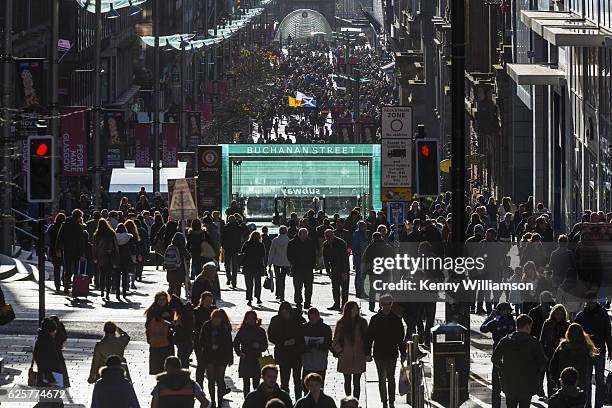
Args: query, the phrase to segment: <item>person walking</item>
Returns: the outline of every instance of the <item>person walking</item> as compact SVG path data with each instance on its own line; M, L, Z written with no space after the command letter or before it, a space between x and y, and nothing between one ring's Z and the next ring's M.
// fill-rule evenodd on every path
M506 397L506 407L511 408L529 408L531 404L531 397L537 393L539 388L538 384L541 372L546 368L546 359L541 344L531 334L532 319L526 315L520 315L516 321L516 331L501 339L494 351L491 358L492 362L497 366L501 376L501 385Z
M253 390L259 386L261 371L260 373L259 359L264 351L268 350L268 343L266 333L264 329L260 327L260 322L255 311L250 310L245 313L244 318L233 341L234 351L240 357L239 364L239 376L243 381L243 391L245 398L251 390L251 382Z
M291 265L287 256L287 252L289 243L288 230L285 225L279 227L279 235L272 240L268 256L268 267L272 266L274 271L275 281L276 299L282 303L285 299L285 277L290 274L290 269ZM281 371L281 379L282 377L282 369Z
M199 350L196 350L196 355L199 354L198 368L202 365L206 370L206 374L208 381L209 394L212 402L217 402L217 407L221 407L223 396L230 392L227 388L225 382L225 373L227 366L232 365L233 361L232 327L227 315L223 309L216 309L212 311L210 319L202 327L199 342Z
M238 253L239 254L241 247L243 230L236 220L235 215L229 215L227 218L227 222L222 230L221 237L221 244L223 249L225 261L225 267L227 279L226 285L231 285L232 289L236 289L237 285L237 277L240 266Z
M191 294L191 300L192 304L198 304L200 300L202 294L207 291L213 294L215 287L215 282L216 270L217 266L215 262L207 262L202 268L201 272L197 275L192 287Z
M551 408L584 408L587 401L586 393L578 387L579 373L574 367L567 367L562 371L558 380L562 387L553 395L549 398L548 407Z
M355 396L358 400L360 396L360 383L361 375L366 371L366 363L367 357L365 353L367 330L368 325L366 320L360 316L360 312L358 304L351 300L344 305L343 316L337 323L332 342L332 349L338 360L337 370L344 375L344 388L346 396Z
M78 263L85 260L86 248L88 244L88 239L83 220L83 212L78 209L74 209L71 214L71 217L62 224L59 230L56 241L55 246L57 256L63 259L64 267L64 294L68 296L72 283L72 277L78 270Z
M604 405L606 384L604 375L606 356L606 351L608 354L608 359L612 359L612 344L611 323L606 310L598 301L596 293L588 293L586 297L586 304L583 310L576 315L575 322L581 325L585 332L589 335L593 342L599 353L592 356L592 363L586 375L586 386L585 391L587 395L588 404L591 402L593 369L595 373L595 383L596 387L594 408L600 408Z
M291 375L293 375L294 394L295 399L301 398L302 392L302 377L301 372L302 364L300 350L300 345L302 341L300 337L301 331L301 326L305 323L305 319L297 312L293 310L289 302L282 302L279 307L278 314L272 317L267 333L270 342L274 344L274 357L280 369L281 385L281 389L289 394L289 380Z
M143 265L146 254L143 245L143 239L140 234L138 226L134 220L127 220L125 223L126 231L133 236L129 242L132 253L130 253L130 261L127 266L128 272L129 289L136 289L135 283L138 271Z
M164 255L164 267L167 272L167 281L169 286L168 293L171 295L181 296L182 287L186 280L187 272L187 266L190 258L190 254L187 249L184 235L180 232L175 232L172 242L167 248ZM189 291L187 287L185 291Z
M187 234L187 245L188 249L192 256L191 261L191 267L190 278L193 280L202 270L201 251L202 243L204 240L204 231L200 220L197 218L191 221L191 227Z
M172 317L170 313L168 295L166 292L158 292L155 296L154 301L145 312L146 319L145 328L146 338L149 345L149 374L156 375L163 371L163 365L166 357L174 355L174 346L172 342L171 327Z
M187 369L189 368L190 356L193 350L194 312L192 304L188 302L183 302L177 295L171 295L171 298L169 306L174 313L174 318L172 326L173 330L173 342L176 346L177 356L180 360L183 368Z
M565 335L560 341L559 345L552 356L550 363L550 376L558 387L557 381L560 377L561 372L568 367L572 367L576 369L578 373L578 380L577 385L584 390L590 388L588 383L589 373L592 369L592 365L591 360L599 354L599 351L589 336L578 323L571 323Z
M60 230L66 219L66 215L62 212L59 212L55 217L53 222L47 229L47 234L49 243L48 254L53 266L53 272L55 288L56 292L60 292L62 281L62 258L58 255L58 251L56 247L57 239Z
M54 337L57 332L57 324L50 318L45 318L41 323L34 347L32 365L36 364L38 372L36 379L36 387L62 387L63 379L61 373L63 368L61 363L63 358L57 348ZM42 407L64 407L62 402L56 403L46 402L41 397L39 405Z
M357 226L357 230L353 232L351 243L351 250L353 257L353 265L355 272L355 279L354 283L355 287L355 293L358 298L362 298L364 290L364 277L362 269L362 258L366 248L370 241L368 236L367 225L364 221L358 221Z
M206 368L204 362L204 357L201 352L202 350L200 343L200 338L202 330L204 324L210 320L212 312L218 308L213 303L214 298L211 292L207 291L201 294L197 307L194 310L194 330L193 334L194 342L194 351L196 355L197 362L196 377L196 382L202 386Z
M341 311L343 306L348 300L350 266L349 265L349 255L346 242L335 235L333 230L329 229L324 232L325 240L323 247L323 254L326 271L330 277L332 284L332 291L334 303L328 310L332 310Z
M371 318L367 331L367 337L366 349L368 353L367 360L371 361L373 356L377 370L379 391L383 408L394 408L395 396L395 370L397 363L398 355L403 362L406 357L406 350L404 340L404 327L401 318L392 312L393 298L390 294L383 294L380 299L380 311Z
M200 406L207 407L209 403L201 387L194 381L190 377L190 371L181 368L181 362L179 358L174 356L170 356L165 359L164 366L164 371L156 377L157 383L151 394L152 396L151 408L164 408L193 407L196 399L200 402Z
M138 400L132 384L123 365L123 361L122 357L115 355L111 355L106 358L104 365L99 369L99 378L95 383L92 398L91 408L140 408Z
M557 304L551 310L549 316L543 325L539 339L549 363L551 362L553 355L561 340L565 335L569 327L569 324L567 312L564 306L560 304ZM558 380L558 376L553 376L551 373L549 364L546 371L547 379L547 394L549 398L554 392L554 386Z
M257 231L252 231L248 239L244 244L241 251L243 258L243 271L246 288L246 298L248 306L252 306L253 290L258 305L262 305L261 296L261 278L265 273L265 261L266 251L261 239L261 234Z
M323 385L323 377L316 373L309 373L304 380L304 385L308 392L304 397L296 401L294 408L336 408L336 404L332 398L324 393L322 389Z
M308 237L308 230L302 227L298 232L297 236L290 241L287 248L287 256L290 263L293 276L294 292L294 302L298 310L301 311L303 301L305 310L310 309L313 288L314 272L313 272L316 265L316 243ZM301 296L304 291L304 297Z
M127 363L124 357L125 350L130 340L130 336L113 322L109 321L104 324L104 337L94 345L93 357L89 376L88 383L93 384L101 377L100 370L107 362L107 359L111 356L118 356L124 369L125 378L130 379Z
M261 370L261 377L262 381L255 390L251 392L247 395L241 408L255 408L264 407L268 408L270 401L279 400L286 407L292 407L292 401L288 393L279 386L277 382L278 374L278 367L274 365L266 365Z
M324 322L319 313L318 309L313 307L308 310L308 321L301 326L301 334L300 343L302 350L301 354L303 371L302 372L302 381L309 373L316 373L320 375L324 383L328 364L328 356L332 346L332 332L330 327Z
M101 297L104 297L106 291L106 300L109 302L112 283L113 271L119 260L119 249L116 234L106 219L101 218L99 222L93 238L92 255L93 262L97 265L100 279L100 287Z
M121 301L121 293L124 298L126 298L129 287L129 277L133 270L134 261L136 256L136 247L133 235L127 232L126 224L119 223L116 230L116 235L119 253L119 259L118 263L119 267L114 269L113 286L117 300Z
M515 331L516 325L514 318L512 315L512 308L509 303L502 302L497 305L495 310L485 319L480 328L481 333L491 333L493 340L493 349L495 349L501 339L507 335ZM498 368L494 364L492 367L492 408L501 408L501 386Z

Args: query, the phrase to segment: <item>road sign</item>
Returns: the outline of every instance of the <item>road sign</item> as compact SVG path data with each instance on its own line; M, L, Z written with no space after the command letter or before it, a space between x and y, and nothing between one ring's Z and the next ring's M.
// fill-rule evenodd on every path
M413 137L412 122L412 107L408 106L395 107L387 106L382 108L382 139L396 138L405 139L409 139Z
M405 220L405 214L406 202L388 202L388 210L387 215L389 224L394 225L399 225L404 224Z
M382 201L410 201L412 198L412 139L381 139L381 175Z
M196 203L196 182L194 178L182 179L168 179L169 203L169 220L192 220L198 218L198 211Z

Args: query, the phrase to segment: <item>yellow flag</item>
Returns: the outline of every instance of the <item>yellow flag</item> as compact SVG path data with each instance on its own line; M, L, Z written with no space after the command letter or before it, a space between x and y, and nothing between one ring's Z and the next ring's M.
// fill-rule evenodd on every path
M288 105L291 107L301 107L302 105L302 101L296 99L296 98L289 96L288 97Z

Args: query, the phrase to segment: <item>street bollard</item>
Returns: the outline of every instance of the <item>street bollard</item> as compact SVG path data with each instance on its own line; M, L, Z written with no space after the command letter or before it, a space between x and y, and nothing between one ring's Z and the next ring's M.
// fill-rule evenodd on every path
M449 376L450 374L449 386L450 384L449 397L449 408L456 408L456 404L457 402L455 398L456 396L455 370L455 366L454 363L450 363Z
M412 408L424 408L425 397L424 392L424 383L422 366L422 362L418 361L411 364L411 391L412 399L410 404Z

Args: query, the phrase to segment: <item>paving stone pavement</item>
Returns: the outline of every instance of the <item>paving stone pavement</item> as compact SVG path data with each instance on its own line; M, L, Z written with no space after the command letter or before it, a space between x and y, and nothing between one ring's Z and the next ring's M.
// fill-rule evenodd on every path
M89 407L93 386L86 383L89 372L93 348L102 331L102 323L108 320L114 321L128 331L132 339L126 351L126 357L141 406L150 406L150 392L155 384L155 378L148 374L148 346L144 340L144 310L152 300L155 292L166 289L165 272L146 266L143 283L137 283L137 289L129 294L130 302L104 301L94 292L86 302L73 302L62 294L56 294L50 281L46 282L47 315L56 314L65 322L69 337L64 353L68 368L72 386L68 391L66 407ZM32 407L35 403L15 403L3 402L3 394L13 387L24 387L27 383L27 373L30 363L38 311L38 283L31 281L1 283L8 303L13 303L18 319L0 329L0 357L5 358L5 369L0 378L0 405L8 407ZM472 378L469 385L471 399L464 406L490 406L490 364L491 340L489 336L479 334L472 330L471 361ZM225 277L221 272L222 300L220 306L226 309L235 327L249 308L246 303L244 285L241 274L239 280L239 290L230 290L225 287ZM313 304L317 305L325 322L334 327L341 314L325 310L332 304L331 285L327 276L316 274L315 279ZM362 379L361 407L381 408L378 390L376 369L374 363L368 363L366 372ZM237 374L238 364L228 367L226 383L233 390L227 397L224 407L238 408L242 405L242 383ZM336 359L330 355L325 390L338 402L344 395L342 375L336 372ZM264 326L268 325L272 316L276 314L279 303L269 291L262 289L263 306L255 308ZM477 330L484 317L472 315L472 328ZM372 315L366 302L361 302L362 312L368 321ZM441 322L444 315L444 303L440 302L437 309L437 322ZM292 299L293 289L290 279L287 280L286 298ZM424 360L426 377L431 377L430 360L427 356ZM407 407L404 397L396 396L396 407ZM431 392L431 380L427 379L426 392ZM351 279L351 299L354 294ZM433 402L430 406L441 406Z

